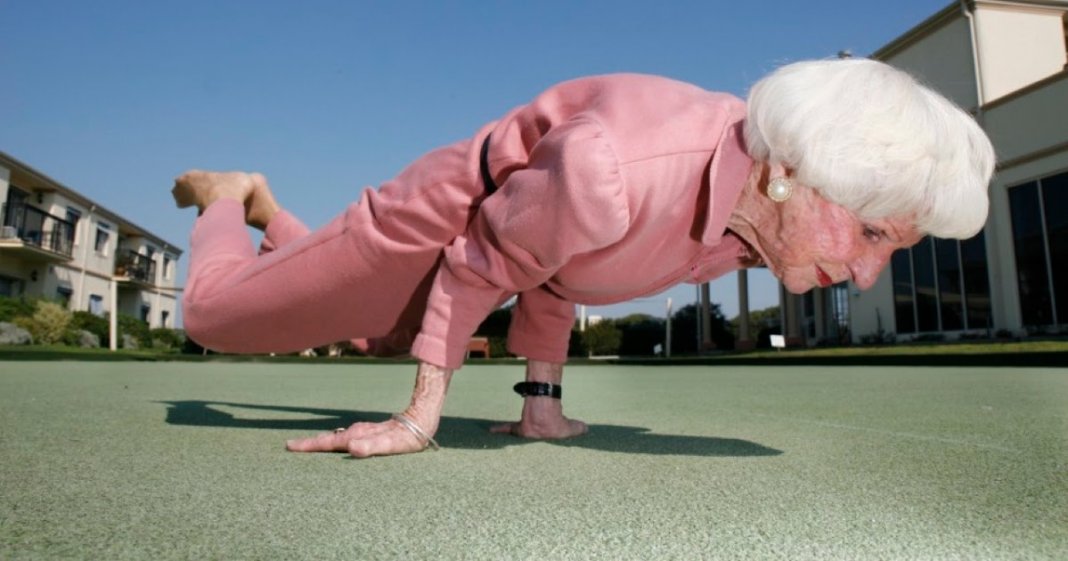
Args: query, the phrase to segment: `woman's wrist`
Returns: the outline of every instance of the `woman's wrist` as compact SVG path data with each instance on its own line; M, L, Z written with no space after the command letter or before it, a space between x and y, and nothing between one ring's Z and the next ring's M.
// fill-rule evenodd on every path
M449 369L422 362L418 366L417 375L410 404L403 414L418 425L422 430L431 435L435 434L440 423L441 414L453 371Z

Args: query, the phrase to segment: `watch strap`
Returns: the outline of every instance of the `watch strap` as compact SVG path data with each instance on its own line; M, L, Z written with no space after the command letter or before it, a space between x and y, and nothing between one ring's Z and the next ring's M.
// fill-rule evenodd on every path
M533 396L540 396L549 397L557 399L561 399L562 395L562 386L558 384L554 384L545 382L533 382L526 381L515 384L513 390L522 397Z

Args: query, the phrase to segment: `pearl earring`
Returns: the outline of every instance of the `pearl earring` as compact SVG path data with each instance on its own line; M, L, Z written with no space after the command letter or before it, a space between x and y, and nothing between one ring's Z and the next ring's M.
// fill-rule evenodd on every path
M790 198L792 194L792 183L787 177L776 177L769 182L767 188L767 194L769 198L778 203L784 202Z

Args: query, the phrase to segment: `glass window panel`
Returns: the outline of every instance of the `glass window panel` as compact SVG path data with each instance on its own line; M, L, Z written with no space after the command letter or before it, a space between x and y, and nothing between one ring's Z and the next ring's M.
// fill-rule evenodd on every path
M893 285L896 333L912 333L916 332L915 323L912 277L912 268L909 249L900 249L893 254L891 260L891 270Z
M935 247L938 277L939 300L941 315L941 330L959 330L964 328L963 304L960 275L960 265L958 257L958 241L950 239L936 239Z
M917 330L922 332L938 330L937 292L935 282L935 270L932 238L928 236L915 245L912 250L915 290L916 307L918 321Z
M1056 321L1060 324L1068 324L1068 172L1042 180L1042 192L1046 223L1047 238L1050 256L1052 283L1056 308Z
M987 263L984 232L980 231L976 236L961 242L960 247L964 278L965 304L967 311L967 329L988 329L992 327L993 323L992 319L988 268Z
M1009 189L1010 211L1011 216L1016 260L1020 303L1024 325L1028 326L1045 325L1052 323L1052 308L1049 290L1044 243L1038 199L1037 182L1033 182Z

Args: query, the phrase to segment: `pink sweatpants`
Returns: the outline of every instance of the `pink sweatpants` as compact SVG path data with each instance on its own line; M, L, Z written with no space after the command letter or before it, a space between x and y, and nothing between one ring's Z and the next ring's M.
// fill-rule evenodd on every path
M209 206L197 220L191 235L189 275L183 299L184 326L191 339L210 349L236 353L289 352L357 338L380 339L380 343L404 348L419 331L429 291L444 247L465 229L485 194L478 176L478 145L468 140L426 154L377 191L366 189L361 199L324 227L314 232L283 210L270 223L258 255L245 224L243 204L223 199Z

